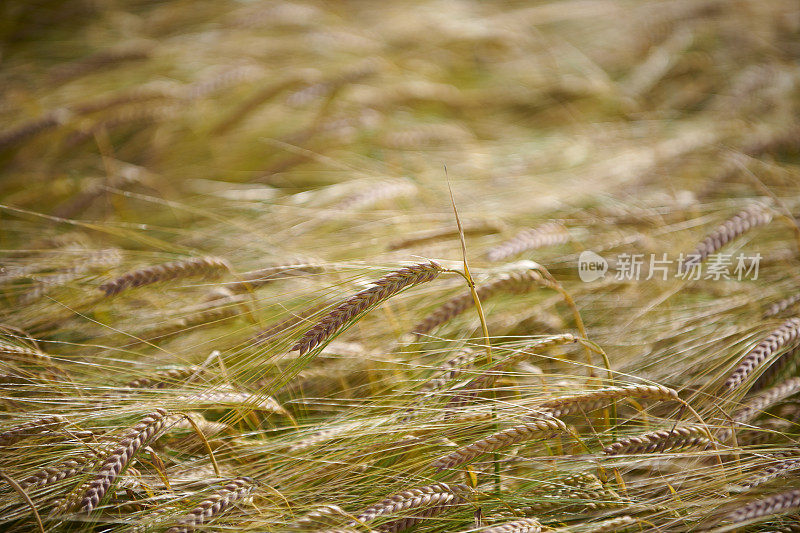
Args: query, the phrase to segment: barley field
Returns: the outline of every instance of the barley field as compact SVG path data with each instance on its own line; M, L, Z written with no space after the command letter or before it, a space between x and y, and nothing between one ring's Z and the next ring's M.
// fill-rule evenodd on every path
M538 533L800 531L800 4L795 0L281 1L11 0L0 7L0 530L12 532L421 532Z

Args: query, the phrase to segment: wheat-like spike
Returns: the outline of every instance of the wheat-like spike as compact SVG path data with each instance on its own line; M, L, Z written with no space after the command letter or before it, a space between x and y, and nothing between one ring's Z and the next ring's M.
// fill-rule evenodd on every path
M0 446L9 446L21 440L31 436L54 431L59 429L67 424L67 420L63 416L57 415L52 415L33 420L17 426L8 429L0 433Z
M526 518L495 525L479 530L482 533L541 533L542 527L538 520L534 518Z
M378 530L384 533L398 533L406 530L457 505L461 504L463 500L455 495L449 494L440 501L438 505L432 506L415 512L413 516L403 518L380 525Z
M9 343L0 340L0 356L4 359L25 363L32 363L40 365L47 365L51 363L51 359L49 355L36 349L32 348L19 346Z
M178 520L178 525L169 528L166 533L188 533L195 530L199 526L204 524L212 518L221 514L232 505L235 501L247 499L255 487L254 479L243 475L228 482L221 489L198 504L189 514Z
M482 454L491 452L535 438L548 438L556 434L568 432L567 426L560 420L556 418L539 418L498 432L478 440L468 445L464 446L445 456L436 459L431 465L434 469L441 470L455 467L471 460Z
M225 272L230 272L231 268L226 260L215 257L201 257L182 261L172 262L160 265L152 266L126 273L122 276L103 284L99 288L108 296L116 295L129 288L139 287L158 282L198 276L213 277Z
M449 408L460 406L465 404L478 395L481 390L485 390L493 386L499 374L503 372L509 367L530 357L530 351L534 349L541 349L553 346L577 342L578 338L570 333L551 336L535 341L524 348L516 351L508 357L504 358L469 381L463 386L458 391L451 399L448 404Z
M66 149L75 149L82 144L92 138L101 131L106 130L110 131L129 124L139 124L143 125L156 124L174 117L178 115L179 109L175 104L147 105L124 107L106 119L98 121L91 125L73 132L64 142Z
M287 412L273 397L246 392L222 390L224 391L215 391L201 392L196 394L179 396L172 400L178 404L188 404L194 407L199 405L220 406L244 406L248 408L279 414L287 414Z
M438 505L449 502L455 499L465 499L461 495L468 492L468 486L461 484L449 485L444 482L407 490L393 495L370 506L356 516L360 522L369 522L379 516L394 514L405 510Z
M766 409L775 404L799 392L800 392L800 377L797 377L789 379L750 398L745 406L733 414L732 418L735 422L744 423L751 420L760 414Z
M20 143L43 132L57 127L68 122L72 117L72 112L65 108L61 108L49 112L39 118L30 120L23 123L0 134L0 150Z
M583 531L583 533L610 533L625 529L629 526L635 525L639 522L630 516L626 515L617 517L602 521L596 524L593 524L590 529Z
M554 285L539 272L533 269L522 272L513 272L505 274L501 278L481 286L476 289L480 301L484 301L500 293L524 294L536 287L543 287L554 288ZM467 291L445 303L413 328L412 332L418 338L439 326L446 323L474 306L474 299L471 292Z
M267 267L257 270L244 273L240 275L241 281L227 284L224 286L233 293L240 293L249 291L265 285L273 281L290 277L325 272L324 265L307 262L305 263L284 264Z
M102 454L117 443L104 443L98 447L98 449L82 453L53 466L47 466L25 478L19 484L25 489L47 486L62 480L84 472L98 460L98 454Z
M535 518L524 518L516 520L494 525L484 528L478 530L479 533L541 533L542 527L539 521ZM471 529L467 531L474 532L476 530ZM461 533L468 533L465 531Z
M316 508L306 514L297 520L294 525L299 528L308 529L313 526L328 525L332 522L342 521L342 518L351 516L337 505L331 504L327 504ZM325 530L328 531L335 531L333 530Z
M785 476L789 473L800 469L800 458L791 458L782 460L765 468L757 474L750 477L740 484L743 489L750 489L765 484L774 479Z
M756 391L764 389L768 385L773 384L774 379L782 375L787 376L796 375L798 367L800 366L800 344L780 356L762 372L754 382L750 390Z
M470 348L463 350L460 354L449 360L439 367L433 378L426 382L420 389L421 392L433 392L441 389L464 372L480 356L477 352Z
M114 483L121 472L127 467L134 456L149 440L159 433L166 423L168 416L168 412L160 408L146 416L138 423L127 430L122 436L118 444L103 461L96 476L88 483L81 497L80 506L83 513L89 514L95 509Z
M548 222L536 228L523 230L509 240L501 244L490 249L487 253L487 259L494 262L501 261L529 250L566 243L569 240L570 236L566 228L562 225L556 222Z
M78 278L83 274L90 270L107 267L114 266L121 262L122 256L118 250L114 249L100 250L93 251L82 257L79 263L69 268L61 270L58 274L43 276L34 276L38 285L21 296L17 303L23 305L28 305L41 297L55 287L62 286Z
M781 300L770 305L764 312L764 318L768 318L776 316L797 303L800 302L800 293Z
M776 494L763 499L751 502L744 506L729 514L727 518L731 523L735 524L777 514L784 514L795 509L800 508L800 490L793 490L787 492Z
M780 384L765 390L754 396L748 399L745 405L731 415L731 421L736 425L745 424L758 416L771 406L799 392L800 392L800 377L788 379ZM719 431L719 440L726 441L731 437L732 433L730 428L725 428Z
M446 239L458 238L459 233L457 228L445 228L419 232L411 236L392 242L388 246L388 250L398 250L418 245ZM463 223L463 232L465 236L476 235L483 235L497 233L500 229L499 225L491 222L482 222L478 223Z
M692 426L680 426L673 429L666 429L649 432L636 436L628 437L603 448L603 453L607 455L638 454L675 451L698 447L703 448L711 444L710 436L704 427L697 425Z
M441 266L432 261L428 263L421 263L395 271L374 282L372 287L358 292L337 306L303 335L291 349L303 355L326 341L351 320L378 303L387 299L404 289L435 279L442 270Z
M335 529L314 530L313 533L364 533L364 531L350 528L333 528Z
M187 316L170 321L165 324L145 330L139 337L153 341L202 326L209 326L216 325L225 320L242 314L242 309L238 305L245 301L243 296L231 296L213 300L198 311L192 313Z
M150 388L160 389L173 386L186 379L196 374L201 374L204 368L197 366L187 366L185 367L179 367L156 371L147 376L130 381L125 387L133 389Z
M698 244L694 251L686 255L686 259L681 266L681 272L685 272L701 263L710 255L716 252L735 239L755 227L768 224L772 219L772 213L761 205L755 205L747 208L738 213L721 225Z
M329 304L320 304L303 310L275 323L268 327L258 332L254 337L255 342L265 342L301 323L305 322L309 318L318 313L328 308Z
M678 393L673 389L659 385L632 385L621 387L612 387L556 398L542 402L539 406L548 414L555 417L559 417L577 412L584 412L598 409L606 405L608 401L629 398L640 398L666 401L679 399Z
M114 50L106 50L78 60L68 63L59 65L50 72L51 81L55 83L62 83L90 73L105 67L116 66L126 61L131 61L147 59L151 56L151 49L147 46L136 45Z
M551 336L534 341L525 347L500 360L495 364L480 375L471 380L462 390L472 390L484 388L490 386L494 381L499 373L511 366L529 358L531 350L540 350L551 347L566 344L576 343L578 339L575 335L568 333Z
M343 211L350 211L364 209L369 207L378 202L398 197L411 196L417 194L417 188L413 183L403 180L399 181L388 181L375 184L367 190L348 197L332 208L332 212L339 213Z
M785 346L789 345L795 341L800 333L800 318L796 317L792 317L787 320L779 327L771 333L746 354L725 382L724 386L727 391L733 391L762 363L768 358L776 353Z

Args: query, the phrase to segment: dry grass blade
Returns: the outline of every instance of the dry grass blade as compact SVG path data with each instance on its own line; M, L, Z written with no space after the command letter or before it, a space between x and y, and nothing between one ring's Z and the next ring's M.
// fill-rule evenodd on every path
M752 372L768 358L776 353L786 346L790 345L796 341L800 332L800 318L792 317L787 320L778 328L747 353L724 383L724 388L728 391L734 391L741 383L745 381Z
M182 261L178 261L144 268L129 272L115 279L102 284L99 288L108 296L116 295L130 288L140 287L159 282L168 281L190 277L215 277L223 273L231 271L231 267L226 260L215 257L203 257Z
M373 282L373 286L357 293L340 304L320 320L300 338L290 350L297 351L302 355L323 343L330 338L350 321L376 304L382 302L406 288L433 280L441 273L442 269L439 265L433 262L418 264L395 271Z
M179 520L177 525L168 529L166 533L189 533L225 511L237 501L247 499L255 487L254 481L251 477L242 476L228 482L218 491L198 504L191 512Z
M500 293L523 294L531 290L535 287L543 287L554 288L552 284L536 270L528 270L524 272L514 272L506 274L496 280L475 289L479 298L482 302ZM475 306L471 290L448 301L412 329L412 331L418 338Z
M165 426L168 414L164 409L157 409L125 432L117 445L103 461L96 476L89 482L81 498L80 507L83 513L89 514L97 507L122 471L129 465L135 454Z
M492 452L536 438L549 438L559 433L567 433L568 429L564 422L555 418L540 418L498 432L480 439L453 452L437 459L430 465L437 470L453 468L470 461L483 454Z

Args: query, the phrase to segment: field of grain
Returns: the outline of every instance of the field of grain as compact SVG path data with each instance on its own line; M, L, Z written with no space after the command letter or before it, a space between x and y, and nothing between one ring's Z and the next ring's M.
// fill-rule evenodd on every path
M0 4L0 530L12 532L371 532L592 533L623 531L800 531L800 4L795 0L291 1L43 0Z

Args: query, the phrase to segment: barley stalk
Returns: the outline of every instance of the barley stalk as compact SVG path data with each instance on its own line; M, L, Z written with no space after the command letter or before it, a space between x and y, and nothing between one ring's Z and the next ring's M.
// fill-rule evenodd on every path
M114 483L121 472L128 466L135 455L148 441L161 431L167 421L168 413L162 409L157 410L143 418L140 422L128 429L122 436L118 444L103 461L96 476L88 483L81 498L80 507L82 512L88 514L95 509Z
M760 365L768 358L776 353L786 346L795 342L800 332L800 318L792 317L787 320L779 327L771 333L747 353L724 383L726 391L733 391Z
M394 514L405 510L431 506L436 506L456 500L463 500L462 494L468 493L468 487L462 484L450 485L443 483L436 484L407 490L391 496L367 508L358 515L357 519L362 522L369 522L380 516Z
M273 397L245 392L221 390L222 391L212 391L202 392L195 394L178 396L173 399L175 403L180 405L187 404L193 407L200 406L209 406L213 407L228 406L242 406L250 409L254 409L279 414L287 414L287 412Z
M3 358L19 362L36 364L41 365L47 365L51 363L51 359L49 355L36 349L32 348L19 346L2 341L0 341L0 354Z
M120 277L102 284L99 288L108 296L116 295L129 288L140 287L154 283L198 276L207 277L213 277L231 270L230 265L223 259L212 257L203 257L148 267L129 272Z
M755 227L768 224L772 219L772 214L764 206L754 205L743 210L721 225L698 244L695 250L687 255L685 260L681 266L681 272L685 272L701 263L710 255L716 252L735 239Z
M328 304L320 304L303 310L285 319L281 320L257 333L254 337L256 342L265 342L281 333L285 332L297 325L307 321L312 316L328 308Z
M178 524L168 529L166 533L189 533L231 507L234 502L248 498L255 487L253 478L242 476L228 482L221 489L198 504L190 513L178 520Z
M359 292L342 302L304 334L290 350L297 351L302 355L306 353L323 343L335 334L351 320L378 303L387 299L404 289L435 279L443 269L434 262L418 264L395 271L374 282L372 287Z
M745 405L731 415L731 419L734 425L745 424L758 416L771 406L799 392L800 392L800 378L790 378L780 384L765 390L754 396L748 399ZM725 441L731 437L731 430L726 428L719 432L719 439Z
M551 282L535 270L528 270L524 272L514 272L505 274L499 279L477 288L478 297L482 302L500 293L524 294L536 287L542 287L555 288ZM467 291L445 303L422 321L412 328L412 332L418 338L439 326L448 322L471 308L475 305L471 291Z
M592 524L590 528L584 531L583 533L610 533L625 529L629 526L636 525L638 521L630 516L626 515L617 517L602 521L596 524Z
M529 250L566 243L569 240L570 236L565 227L559 223L553 222L548 222L536 228L523 230L509 240L501 244L490 249L487 253L487 259L494 262L501 261Z
M249 272L244 273L240 275L241 281L224 285L227 289L234 293L246 292L258 288L276 280L306 274L311 274L324 272L324 266L315 263L305 262L306 263L285 264L272 266Z
M420 392L433 392L443 388L451 381L460 375L478 358L478 354L471 349L465 349L462 353L454 357L439 367L434 376L421 387Z
M388 245L388 250L397 250L410 247L417 245L446 239L457 238L459 234L457 229L446 228L424 231L420 232L414 235L393 242ZM475 223L473 224L465 224L463 228L464 235L481 235L495 233L500 229L498 225L490 223Z
M33 420L17 426L8 429L0 433L0 446L9 446L26 438L31 436L54 431L59 429L67 424L67 420L63 416L57 415L52 415Z
M53 466L47 466L25 478L19 483L24 489L40 487L44 487L84 472L98 460L98 452L92 451L88 451L70 458ZM113 446L113 442L101 446L99 451Z
M130 381L125 388L136 389L145 388L160 389L176 385L190 377L196 374L201 374L204 368L197 366L188 366L186 367L179 367L156 371L147 376Z
M526 518L495 525L479 530L482 533L541 533L542 527L538 520L534 518Z
M450 494L443 498L438 505L432 506L415 512L413 516L403 518L383 524L377 530L386 533L398 533L406 530L457 505L461 504L462 500L457 496Z
M776 316L797 303L800 302L800 293L781 300L770 305L764 312L764 318L768 318Z
M612 387L551 399L539 404L540 408L553 417L559 417L570 414L595 410L604 407L608 402L628 398L637 398L667 401L680 401L676 390L659 385L632 385L621 387Z
M492 452L536 438L549 438L559 433L568 433L568 428L564 423L556 418L540 418L498 432L471 443L435 460L431 465L435 469L440 470L449 469L470 461L483 454Z
M748 478L740 484L743 489L750 489L765 484L774 479L785 476L790 473L800 469L800 458L791 458L782 460L765 468L758 473Z
M697 448L704 448L710 445L710 437L705 428L701 426L683 426L670 429L658 430L626 438L605 447L602 452L607 455L660 453Z
M763 499L751 502L736 510L729 514L727 518L731 523L735 524L753 520L760 518L774 515L787 513L800 507L800 490L793 490L787 492L776 494Z

